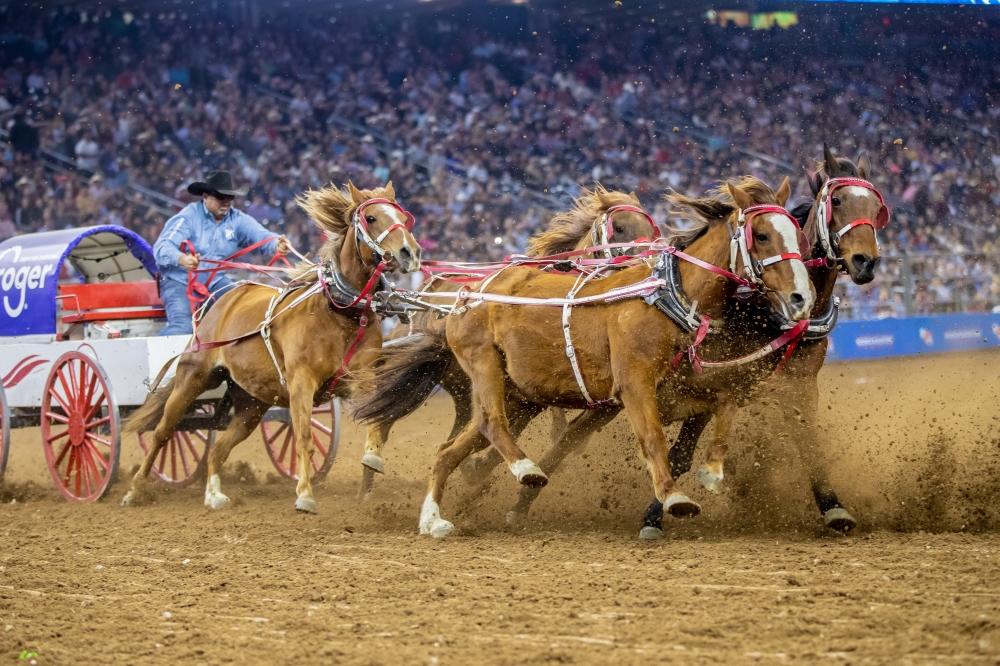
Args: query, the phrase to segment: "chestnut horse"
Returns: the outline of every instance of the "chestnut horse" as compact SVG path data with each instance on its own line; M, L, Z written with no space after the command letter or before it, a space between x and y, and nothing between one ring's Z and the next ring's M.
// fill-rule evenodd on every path
M519 482L528 486L543 486L548 477L516 444L515 435L546 406L579 408L596 404L584 397L576 370L585 378L587 394L597 397L596 402L620 402L626 411L651 474L655 493L672 516L696 515L701 508L678 489L669 471L667 444L659 422L656 387L671 375L685 350L692 354L705 333L705 324L721 316L726 302L735 295L734 283L722 278L745 272L774 305L795 321L809 317L815 295L800 257L798 228L781 207L790 195L787 177L777 194L755 179L745 179L740 186L727 185L736 205L727 216L706 221L686 250L678 269L686 298L703 313L697 334L690 333L659 309L636 298L596 302L573 310L575 333L572 350L578 365L567 362L560 316L553 308L489 303L447 319L447 341L430 333L390 350L367 389L371 394L356 406L355 416L375 422L398 418L417 408L426 396L426 373L440 372L452 352L472 382L475 409L472 420L455 439L445 442L439 450L420 518L420 533L443 538L454 526L440 517L439 507L447 477L469 454L493 444ZM650 279L656 269L647 262L576 288L576 279L525 267L511 268L491 281L488 293L517 297L560 298L572 290L582 297L604 294ZM514 420L509 422L507 404L512 404Z
M659 231L649 216L644 212L634 192L628 193L607 190L597 183L593 190L583 189L569 210L554 216L547 229L536 234L528 240L527 256L542 257L591 248L658 237ZM455 419L449 439L457 435L471 419L472 401L471 386L466 375L455 361L440 378L440 387L452 396L455 406ZM358 496L363 499L371 489L375 473L384 473L382 453L389 432L395 421L369 426L362 462L363 476ZM408 336L426 331L435 331L444 335L445 320L438 312L426 311L412 315L409 324L399 324L389 336L389 345ZM423 292L455 291L465 285L435 276L420 286ZM637 248L605 248L585 255L592 258L610 257L638 253ZM560 428L558 416L552 440L557 440L565 424L564 418ZM440 301L442 305L450 305L454 299Z
M175 378L152 394L126 425L129 432L155 430L153 443L122 504L135 499L162 446L170 439L178 422L198 396L227 380L234 407L232 422L210 450L205 505L223 509L230 501L221 491L219 472L232 448L251 434L270 405L288 407L297 440L297 511L317 513L311 484L313 445L310 422L313 406L349 392L350 383L336 381L342 374L359 370L376 359L382 344L381 328L360 296L358 302L364 307L348 307L333 294L348 292L366 294L382 269L410 272L420 268L420 247L409 231L413 218L395 203L393 185L359 192L350 182L345 190L330 186L301 195L297 202L330 237L320 250L321 265L299 264L294 280L304 288L280 293L268 286L247 283L226 293L204 316L193 339L195 349L181 355ZM258 334L266 317L271 322L268 336Z
M780 432L794 443L808 472L818 506L826 525L842 532L853 528L856 524L828 484L823 457L816 443L815 419L818 402L817 375L825 359L827 336L836 322L836 307L832 295L839 268L843 267L858 285L872 281L880 256L874 228L888 221L886 208L884 222L878 222L884 204L875 191L850 179L866 180L871 169L867 156L862 153L857 166L845 159L838 159L824 146L825 158L818 173L808 173L814 200L793 210L811 243L813 256L826 257L828 261L810 262L809 275L818 293L814 311L821 314L778 376L767 385L783 413ZM732 413L718 410L713 395L721 389L736 389L744 403L763 382L773 375L781 356L771 355L748 364L706 371L703 376L689 378L687 391L681 392L668 384L659 390L661 422L685 421L670 452L671 472L676 477L689 471L697 441L714 414L717 426L732 418ZM749 354L780 334L787 325L766 301L751 303L732 303L726 315L727 328L716 339L707 339L703 347L705 358ZM570 453L584 445L592 432L611 421L620 410L609 408L585 412L571 422L565 433L539 464L550 475ZM710 461L697 471L697 479L713 492L718 492L724 476L718 434L710 446ZM662 505L655 499L645 514L641 536L648 539L661 537ZM509 522L523 522L539 489L523 488L518 501L508 515ZM832 206L825 235L821 235L816 212L825 204L823 187L830 178L829 174L846 180L832 182L839 187L826 194ZM706 204L673 195L670 202L696 215L716 215ZM499 463L492 451L487 465ZM773 322L772 327L762 330L760 322Z

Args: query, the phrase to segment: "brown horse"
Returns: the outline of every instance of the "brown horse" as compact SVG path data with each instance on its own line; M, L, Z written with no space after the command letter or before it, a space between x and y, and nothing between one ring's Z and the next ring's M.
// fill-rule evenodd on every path
M823 204L823 186L831 176L867 179L871 169L867 156L862 153L857 166L845 159L836 159L827 147L821 169L808 177L814 200L793 210L813 247L813 255L828 256L832 261L809 267L810 278L818 291L814 311L822 313L774 382L769 382L770 395L783 411L784 418L775 433L789 438L795 445L809 474L824 523L843 532L854 527L855 520L840 504L826 480L825 465L816 444L815 418L818 401L817 375L826 355L827 335L837 320L833 292L839 266L844 268L855 282L862 284L872 279L880 257L874 226L857 220L878 220L882 200L866 187L848 184L833 191L827 237L840 239L835 243L823 243L817 221L817 212ZM765 380L773 375L781 355L775 354L748 364L707 371L702 376L686 378L682 387L666 383L660 390L659 402L661 422L685 421L670 452L671 472L675 477L689 471L697 440L714 415L716 419L716 435L709 446L709 461L697 471L697 479L710 490L718 493L723 477L724 441L720 441L719 428L725 430L734 413L718 409L731 403L714 399L722 391L735 391L745 403ZM781 333L782 325L767 302L735 304L726 316L727 326L720 336L703 344L705 358L748 355ZM543 470L550 475L570 453L584 445L592 432L611 421L620 410L607 408L582 413L568 427L564 435L539 463ZM647 511L641 535L645 538L661 537L662 505L655 499ZM539 489L523 488L518 502L507 516L510 522L523 522ZM675 195L671 202L697 215L710 216L717 214L710 207ZM488 464L499 464L498 456L491 453ZM760 323L768 320L775 324L762 330Z
M358 191L350 182L345 190L331 186L299 196L299 204L330 237L320 250L321 265L301 264L295 279L303 288L282 294L268 286L245 284L228 292L209 310L198 328L195 340L208 348L182 354L175 378L151 395L126 426L132 433L155 429L154 442L122 503L130 503L147 477L161 447L171 438L175 427L197 396L227 380L234 407L233 420L209 452L205 505L214 508L226 507L230 501L221 491L219 472L233 447L251 434L270 405L289 407L298 453L296 510L317 513L310 480L313 450L310 422L313 405L349 394L349 383L335 381L344 371L355 372L373 361L381 349L382 337L376 318L364 308L343 308L349 302L338 302L336 294L362 292L380 265L408 272L420 269L420 248L408 229L407 219L412 220L396 203L392 184L370 191ZM245 334L260 329L267 316L271 320L269 336ZM236 339L234 343L211 348L211 342ZM351 349L356 352L344 366Z
M420 374L434 371L427 359L438 356L438 371L447 364L446 355L453 353L472 382L475 410L472 420L458 436L440 447L420 519L420 533L442 538L454 527L440 517L439 506L448 475L470 454L491 444L498 450L519 482L528 486L543 486L548 478L516 445L515 435L546 406L577 408L590 406L566 357L559 314L554 308L490 303L447 319L447 341L427 333L414 343L398 345L385 359L368 388L374 396L356 407L356 417L377 422L409 414L427 395L412 389ZM683 350L692 349L696 338L658 308L632 297L575 308L573 350L589 393L602 401L620 402L626 411L651 474L656 496L673 516L696 515L701 509L677 488L668 467L666 442L659 421L656 387L671 375ZM706 221L685 251L690 258L678 266L684 294L707 317L717 321L735 290L735 283L712 273L724 272L723 265L754 277L774 306L796 321L808 318L815 295L799 256L798 230L781 207L790 195L787 177L776 194L755 178L727 188L737 206L728 208L731 214ZM561 298L575 286L576 279L521 266L504 272L489 284L489 293L519 297ZM654 268L646 263L591 282L577 292L580 297L602 294L638 283L654 274ZM755 204L772 204L750 227L744 215ZM508 420L508 405L514 405L513 420Z
M527 256L542 257L616 243L627 243L659 235L658 229L642 211L636 194L610 191L597 183L593 190L583 189L570 209L553 217L547 229L529 238ZM456 361L451 364L440 378L440 387L454 398L456 416L449 439L458 434L472 417L472 395L469 380ZM395 421L369 426L362 462L363 476L358 497L365 498L373 485L374 473L384 473L382 453L388 434ZM389 336L389 345L408 336L428 331L444 335L446 320L438 313L427 311L412 315L409 324L399 324ZM420 287L422 292L458 291L464 284L440 278L431 278ZM634 248L607 248L586 255L593 258L635 254L640 250ZM565 425L565 419L559 428L559 410L552 440L557 439ZM450 305L454 299L442 300L439 305Z

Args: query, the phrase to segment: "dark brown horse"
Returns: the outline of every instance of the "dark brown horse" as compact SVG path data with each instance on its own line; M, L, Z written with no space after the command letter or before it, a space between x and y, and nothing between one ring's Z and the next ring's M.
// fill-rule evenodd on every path
M321 265L301 264L296 279L303 288L284 294L264 285L244 284L225 294L202 319L195 339L208 346L214 341L239 339L231 344L184 353L180 358L175 378L151 395L130 420L126 430L137 432L155 429L154 442L122 503L127 504L135 499L160 450L171 437L178 422L198 395L227 381L235 410L230 425L210 450L205 504L213 509L227 506L230 500L222 494L219 473L232 448L251 434L269 406L289 407L298 455L296 510L317 513L311 484L313 445L310 424L313 405L349 394L349 382L334 382L345 370L354 373L372 362L381 349L382 337L376 316L361 308L337 309L333 295L336 285L346 284L343 290L361 293L383 261L387 268L408 272L420 269L420 248L408 229L407 216L395 203L393 186L360 192L350 182L345 190L331 186L301 195L298 203L330 237L320 251ZM244 335L259 329L270 312L269 340L274 354L269 352L264 335ZM349 365L344 362L353 348Z
M594 403L584 395L620 403L627 413L652 476L655 494L672 516L696 515L701 509L677 487L669 471L668 449L659 420L656 387L676 372L678 353L690 348L697 338L665 313L642 300L631 298L597 303L573 309L573 352L586 383L586 391L566 357L560 313L555 308L488 303L447 320L447 341L429 334L398 346L385 356L355 413L360 418L376 422L399 418L420 406L429 391L414 390L415 382L423 381L423 389L453 353L473 384L474 418L457 437L441 445L420 518L420 533L440 537L450 533L453 524L441 518L439 506L448 475L470 454L491 444L498 450L519 482L527 486L543 486L548 478L516 445L515 436L546 406L581 408ZM759 280L772 304L796 321L809 317L815 295L799 256L799 232L780 207L788 199L788 179L776 194L756 179L747 179L739 186L728 186L734 205L727 206L725 215L706 220L685 250L690 259L678 265L685 296L708 317L717 321L734 292L736 284L713 273L728 265L735 274L745 272ZM509 269L490 283L488 293L515 297L562 298L576 286L576 279L524 267ZM605 294L649 279L655 269L647 263L586 284L577 294L581 297ZM743 214L759 203L773 205L755 220L752 230ZM738 241L739 252L730 253L732 240Z
M816 500L825 523L832 528L843 531L853 528L856 520L842 507L827 480L824 458L817 445L815 421L818 398L817 375L826 356L827 335L837 320L833 292L839 267L845 270L859 285L872 280L880 258L874 225L856 221L877 221L883 205L879 196L864 186L846 184L826 194L831 200L831 213L825 237L838 240L824 244L817 221L817 212L824 203L823 187L831 176L866 179L872 170L867 156L862 154L856 165L846 159L836 159L827 147L819 172L808 174L814 200L794 209L817 256L832 258L827 264L812 266L808 271L818 293L814 312L821 314L780 373L768 386L767 397L780 406L784 418L772 434L788 437L797 447L812 484ZM720 389L736 390L742 403L755 396L754 391L773 374L781 356L772 355L749 364L718 370L706 370L704 377L691 377L683 391L667 383L659 394L662 422L685 421L670 453L671 471L676 477L690 470L697 440L714 415L717 429L733 418L732 412L718 411L716 395ZM719 338L705 341L705 358L743 355L754 351L781 333L782 323L767 302L733 304L726 316L727 326ZM546 473L552 473L570 453L584 445L592 432L611 421L620 410L605 409L585 412L574 420L561 438L539 463ZM721 443L717 434L709 448L709 462L697 471L697 478L709 489L717 493L723 478ZM660 538L663 507L655 499L648 509L641 535L645 538ZM524 520L539 489L523 488L519 500L507 517L512 523ZM488 464L499 464L498 456L491 453ZM687 205L683 198L674 198L674 204ZM760 323L774 322L770 328L762 329Z
M544 257L601 246L648 239L660 233L645 213L641 213L641 205L635 194L607 190L598 183L592 190L583 189L570 209L553 217L549 226L529 239L527 256ZM448 367L440 378L440 387L453 397L456 413L450 440L471 420L472 396L469 380L456 361ZM369 427L362 461L363 475L358 497L366 497L372 486L375 473L384 473L383 448L394 421ZM446 319L436 312L426 311L412 315L410 323L397 325L386 344L392 345L405 337L427 331L444 335ZM465 285L442 278L431 278L420 287L422 292L455 291ZM595 258L638 253L636 248L607 248L587 255ZM439 305L450 305L454 299L441 299ZM557 427L552 440L557 439L563 428Z

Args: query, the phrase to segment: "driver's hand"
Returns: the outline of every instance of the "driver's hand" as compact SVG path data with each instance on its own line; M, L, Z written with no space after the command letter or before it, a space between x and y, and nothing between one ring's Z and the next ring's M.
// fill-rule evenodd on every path
M277 254L284 256L289 252L290 246L285 236L280 236L277 242L276 250Z
M194 270L199 266L200 260L199 255L195 254L182 254L178 260L178 264L183 268L187 270Z

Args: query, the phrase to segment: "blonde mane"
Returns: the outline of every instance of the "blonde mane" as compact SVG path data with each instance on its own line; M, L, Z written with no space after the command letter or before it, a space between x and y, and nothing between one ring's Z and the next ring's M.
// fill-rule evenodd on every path
M681 217L694 223L693 227L682 229L670 224L667 225L667 242L679 249L686 248L711 227L727 220L735 212L737 208L723 181L703 197L691 198L671 190L664 198L671 206L670 215ZM744 176L734 184L751 196L757 204L773 204L777 203L774 191L761 180L753 176Z
M296 197L296 203L325 233L328 239L319 250L320 261L329 261L339 266L339 256L350 229L351 219L359 204L355 202L347 188L340 188L332 184L317 190L310 190ZM298 263L292 271L292 280L308 283L316 281L315 263L304 261ZM358 190L364 199L379 198L395 198L390 196L387 188L376 188L369 190Z
M583 189L575 200L571 209L553 217L547 229L536 234L529 239L527 250L528 256L546 256L574 250L582 237L589 233L596 219L612 206L621 205L637 205L636 201L628 194L605 189L602 185L596 184L593 190Z

